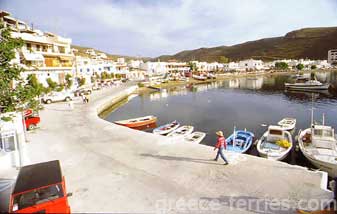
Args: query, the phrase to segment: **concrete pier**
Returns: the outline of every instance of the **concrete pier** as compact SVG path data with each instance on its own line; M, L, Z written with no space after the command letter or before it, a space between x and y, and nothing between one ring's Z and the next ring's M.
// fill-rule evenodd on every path
M216 162L212 161L215 155L212 147L187 143L173 142L164 137L138 131L112 124L97 117L98 113L115 101L123 97L132 90L129 85L123 85L119 87L95 92L92 96L89 104L83 104L80 100L75 101L73 111L64 103L46 105L44 110L40 113L42 119L41 128L28 134L29 142L26 147L26 153L30 163L34 163L56 159L60 159L66 180L68 191L74 193L69 202L73 212L146 213L264 213L264 206L271 213L292 213L290 208L282 203L282 210L274 210L268 206L273 201L289 200L289 206L297 206L299 201L302 208L310 206L307 200L330 200L333 196L332 192L323 189L321 183L323 174L309 171L304 168L280 162L271 161L252 156L226 153L230 162L229 166L224 166L220 160ZM243 205L251 201L251 205Z

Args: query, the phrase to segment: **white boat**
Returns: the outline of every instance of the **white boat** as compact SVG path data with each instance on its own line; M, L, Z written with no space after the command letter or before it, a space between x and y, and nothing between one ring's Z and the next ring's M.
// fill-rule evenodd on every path
M194 127L192 126L188 126L184 125L186 126L182 126L168 134L167 137L184 137L192 133L194 129Z
M298 90L328 90L330 86L329 84L322 83L315 79L311 80L310 80L306 78L298 78L295 83L285 83L285 88L289 89Z
M279 126L269 126L267 131L264 134L259 140L257 145L257 149L261 158L262 157L269 159L276 160L282 160L286 158L292 149L294 145L292 139L292 137L290 133Z
M199 143L205 138L206 134L207 133L201 132L194 132L190 134L185 137L185 140L188 142L197 143L197 144Z
M180 126L180 122L179 124L176 120L170 123L163 125L153 130L153 132L154 134L165 135L171 132L176 129Z
M315 166L321 170L327 172L330 177L337 177L337 141L334 130L331 126L325 126L323 121L323 125L312 125L311 127L299 132L298 142L300 149L305 157Z
M281 126L284 130L289 131L295 129L296 125L296 119L294 118L283 118L282 120L278 122L278 125Z
M192 75L192 76L194 79L203 81L207 79L207 77L206 76L196 75Z

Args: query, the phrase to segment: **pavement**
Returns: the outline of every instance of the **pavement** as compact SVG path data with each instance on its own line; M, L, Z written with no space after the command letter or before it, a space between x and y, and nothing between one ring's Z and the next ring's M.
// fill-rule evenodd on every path
M216 154L211 147L197 144L176 142L163 137L131 129L113 124L98 117L98 113L121 97L125 97L132 90L128 84L117 87L94 92L88 104L84 104L79 100L74 101L74 110L65 103L58 103L46 105L44 110L40 112L41 120L40 128L27 134L28 143L25 148L28 163L34 163L58 159L61 163L67 186L67 191L74 194L69 199L72 212L145 213L266 213L292 213L290 207L299 205L307 208L310 204L309 200L329 200L333 197L333 193L321 188L322 174L310 171L304 168L251 156L231 153L225 153L231 164L225 166L220 160L216 162L212 160ZM279 206L272 207L274 201L279 202Z

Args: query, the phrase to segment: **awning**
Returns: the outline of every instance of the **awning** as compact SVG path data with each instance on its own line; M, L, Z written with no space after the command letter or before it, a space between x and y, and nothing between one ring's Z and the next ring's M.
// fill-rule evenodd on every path
M68 61L73 59L73 57L63 56L59 56L60 60L64 61Z
M33 53L23 52L23 55L26 60L31 61L44 61L44 58L42 54Z

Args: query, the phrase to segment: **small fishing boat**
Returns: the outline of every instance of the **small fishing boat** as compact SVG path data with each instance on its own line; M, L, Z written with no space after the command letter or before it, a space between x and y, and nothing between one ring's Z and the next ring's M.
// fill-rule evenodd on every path
M192 77L197 80L204 81L208 78L205 76L197 75L193 75Z
M176 129L180 126L180 122L179 124L176 120L170 123L163 125L153 130L153 132L154 134L165 135L171 132Z
M321 170L327 172L330 177L337 177L337 141L334 130L331 126L324 125L324 116L322 125L314 125L312 117L312 125L311 127L299 132L298 142L300 149L305 157L315 166ZM313 118L313 112L312 115Z
M252 145L253 144L254 134L251 132L244 130L235 130L235 128L233 134L229 136L226 140L227 146L227 150L239 153L243 153L247 152Z
M257 149L261 158L262 157L269 159L276 160L282 160L288 156L294 145L292 139L292 137L290 133L279 126L269 126L268 129L259 140L257 144Z
M136 118L125 120L116 121L113 123L124 126L131 128L144 127L148 125L150 125L156 123L157 119L155 116L149 115L151 116L148 116Z
M284 130L289 131L295 129L296 125L296 119L294 118L283 118L282 120L278 122L278 125L281 126Z
M194 127L193 126L189 126L185 125L186 126L182 126L176 129L167 135L167 137L184 137L192 133L194 129Z
M201 132L194 132L190 134L185 137L185 139L187 142L196 143L198 144L205 138L206 134L207 133Z
M301 90L328 90L330 86L329 84L322 83L315 79L311 79L311 80L307 78L304 78L300 77L302 78L297 78L295 83L285 83L285 87L286 89Z

